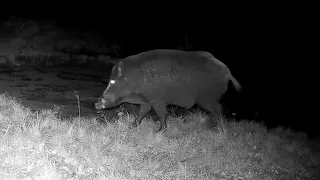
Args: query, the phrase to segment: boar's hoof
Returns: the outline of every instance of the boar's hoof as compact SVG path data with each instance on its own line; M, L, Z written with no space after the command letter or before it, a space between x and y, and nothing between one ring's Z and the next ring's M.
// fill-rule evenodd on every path
M156 132L158 133L159 132L163 131L167 129L167 125L160 125L160 126Z
M134 122L130 124L129 129L136 128L138 126L137 123L138 122Z

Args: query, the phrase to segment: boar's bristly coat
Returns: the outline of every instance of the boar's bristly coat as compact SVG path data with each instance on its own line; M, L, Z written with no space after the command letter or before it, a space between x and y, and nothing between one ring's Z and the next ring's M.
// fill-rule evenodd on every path
M181 107L190 109L195 103L215 115L219 110L219 101L221 97L227 90L229 79L238 91L242 88L239 83L232 75L228 67L223 63L215 58L212 54L202 51L192 51L170 50L165 49L161 50L153 50L134 55L121 60L113 67L108 85L106 89L95 105L96 109L101 109L112 108L117 106L124 102L135 104L140 104L140 111L138 116L133 123L136 127L144 117L153 107L160 119L160 127L158 132L166 128L166 117L167 113L166 106L169 104L179 105Z

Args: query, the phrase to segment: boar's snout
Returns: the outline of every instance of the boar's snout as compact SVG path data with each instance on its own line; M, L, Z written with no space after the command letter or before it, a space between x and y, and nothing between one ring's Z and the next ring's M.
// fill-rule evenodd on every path
M104 96L98 99L100 100L96 103L95 104L95 108L98 110L105 109L113 105L116 99L116 96L111 94L108 94Z
M98 110L105 109L105 105L106 101L104 98L100 98L98 102L95 103L95 108Z

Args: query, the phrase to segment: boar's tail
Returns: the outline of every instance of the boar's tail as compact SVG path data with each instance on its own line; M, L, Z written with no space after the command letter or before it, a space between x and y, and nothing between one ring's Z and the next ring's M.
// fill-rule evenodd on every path
M228 72L227 74L227 78L232 81L233 84L237 91L241 91L241 86L239 82L233 77L228 67L222 62L214 57L211 53L203 51L198 51L197 53L201 54L200 55L210 59L211 60L216 64L220 65L223 69L224 67L227 72Z
M239 82L233 77L230 71L229 72L229 78L232 82L234 86L238 92L241 91L241 86Z

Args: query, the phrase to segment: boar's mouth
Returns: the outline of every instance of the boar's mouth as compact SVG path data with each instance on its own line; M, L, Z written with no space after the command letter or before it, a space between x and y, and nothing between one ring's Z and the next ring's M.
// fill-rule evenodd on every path
M100 98L98 102L95 103L95 108L98 110L100 110L108 108L113 107L113 103L112 103L104 98Z
M101 98L100 100L99 98L99 101L95 103L95 108L98 110L105 109L105 99Z
M111 108L115 107L119 105L119 100L122 98L117 98L115 95L111 94L106 94L99 98L98 102L95 103L95 107L97 110L108 109L106 108Z

